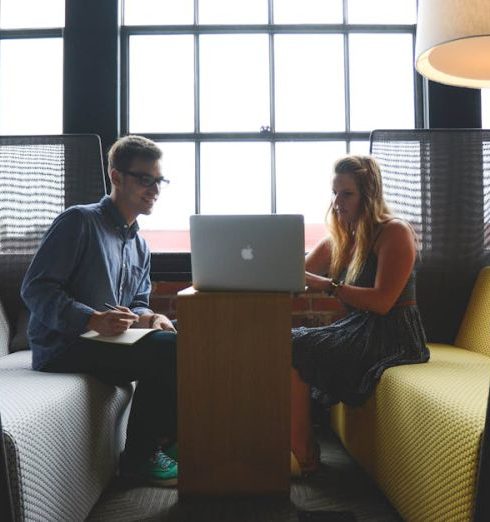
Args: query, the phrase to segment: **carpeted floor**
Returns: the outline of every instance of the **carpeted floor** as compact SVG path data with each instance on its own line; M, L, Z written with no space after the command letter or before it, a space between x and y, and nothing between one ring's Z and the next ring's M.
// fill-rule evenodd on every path
M93 522L167 521L172 522L376 522L402 522L400 518L367 475L352 461L333 434L324 430L319 438L322 450L322 468L318 474L310 478L292 481L290 500L266 499L215 499L178 501L177 490L152 487L134 487L116 479L100 499L87 520ZM309 513L300 514L303 509ZM331 513L321 513L317 511L328 511Z

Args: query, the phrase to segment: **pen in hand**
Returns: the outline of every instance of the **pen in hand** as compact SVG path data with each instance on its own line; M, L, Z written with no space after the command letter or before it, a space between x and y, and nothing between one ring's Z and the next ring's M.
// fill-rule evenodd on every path
M139 320L138 316L129 310L128 309L124 310L121 310L121 307L119 307L112 305L108 303L104 303L104 306L110 310L122 313L128 313L134 316L136 318L130 323L136 322ZM132 325L128 325L129 328Z
M121 307L115 306L108 303L104 303L104 306L109 309L114 311L132 314L135 318L138 318L138 316L129 310L128 309L124 310L121 310Z

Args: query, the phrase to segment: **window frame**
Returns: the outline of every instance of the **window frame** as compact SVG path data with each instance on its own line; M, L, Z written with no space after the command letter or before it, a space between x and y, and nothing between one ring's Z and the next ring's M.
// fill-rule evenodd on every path
M17 39L22 39L55 38L63 38L63 32L64 28L46 28L14 29L4 29L0 28L0 40Z
M120 37L121 75L120 109L122 134L129 133L129 84L130 76L129 65L130 37L142 35L192 35L194 40L194 132L184 133L168 133L142 132L141 134L157 142L193 142L195 147L195 170L194 174L195 186L195 213L200 213L200 154L201 142L268 142L271 148L271 213L276 213L275 144L279 142L306 141L344 141L348 153L352 141L369 141L370 131L352 131L350 125L350 94L349 75L350 71L349 38L350 34L409 34L412 38L412 53L414 57L415 47L416 24L349 24L347 19L348 7L348 0L343 0L343 22L335 24L273 24L273 0L268 0L268 24L198 25L198 0L194 0L194 23L190 25L121 25ZM332 34L341 35L343 40L345 115L345 130L340 132L276 132L275 127L275 91L274 36L281 34ZM200 78L199 55L200 35L213 35L226 34L264 34L268 36L269 46L269 105L270 127L257 132L200 132L199 110L200 106ZM190 253L178 253L152 252L152 272L156 278L165 276L168 280L184 276L190 280ZM423 78L414 71L414 116L415 128L424 128Z

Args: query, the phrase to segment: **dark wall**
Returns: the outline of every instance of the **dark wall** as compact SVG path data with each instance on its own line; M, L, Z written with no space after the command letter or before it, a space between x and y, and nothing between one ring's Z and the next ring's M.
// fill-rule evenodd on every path
M429 128L481 128L481 91L477 89L462 88L449 86L430 81L428 83L428 110L429 120L428 124Z

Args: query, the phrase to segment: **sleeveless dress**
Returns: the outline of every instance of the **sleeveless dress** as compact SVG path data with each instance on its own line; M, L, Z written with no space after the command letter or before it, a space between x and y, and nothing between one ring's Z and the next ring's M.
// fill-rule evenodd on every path
M385 316L369 311L347 307L350 313L328 326L311 328L301 327L292 329L293 355L293 364L303 380L312 386L312 395L326 405L332 405L340 401L353 406L361 404L369 397L385 369L393 366L426 362L430 356L418 308L415 301L415 275L412 271L407 284L393 307ZM377 258L372 249L362 270L353 285L361 287L374 287L377 265Z

